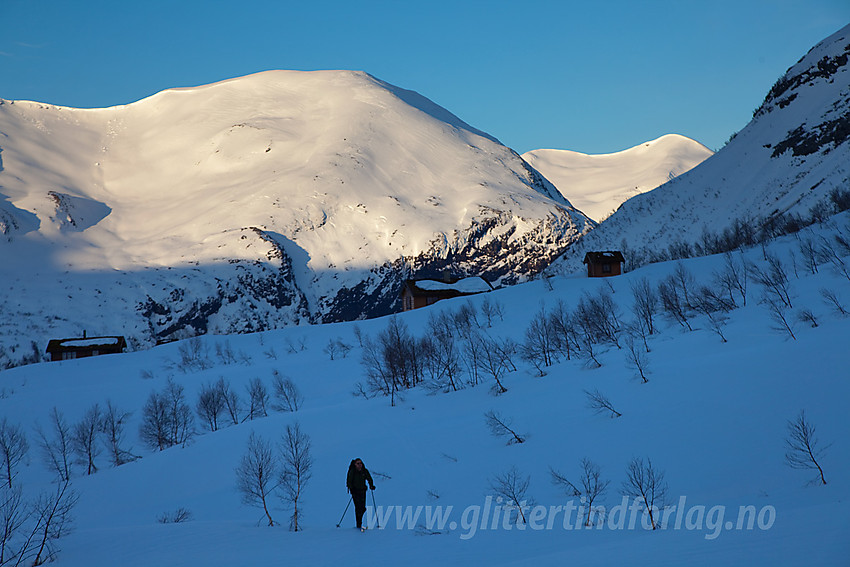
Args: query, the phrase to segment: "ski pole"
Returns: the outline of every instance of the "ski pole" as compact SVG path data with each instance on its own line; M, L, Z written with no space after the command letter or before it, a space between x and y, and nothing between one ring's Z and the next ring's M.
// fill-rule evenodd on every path
M353 495L349 500L348 504L346 505L345 510L340 520L336 525L337 528L339 528L353 500Z
M378 517L377 508L375 501L374 493L374 489L371 490L373 503L373 508L375 512L375 517L378 529L382 529L381 528Z

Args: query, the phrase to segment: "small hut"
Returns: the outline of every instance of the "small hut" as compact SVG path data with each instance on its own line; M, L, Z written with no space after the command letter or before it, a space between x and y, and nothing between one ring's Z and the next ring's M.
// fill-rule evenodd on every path
M403 310L407 311L431 305L440 300L492 291L493 287L484 279L480 277L471 277L458 280L407 280L401 294L402 298Z
M127 345L124 336L84 337L82 338L54 339L49 341L46 351L51 357L51 361L68 360L123 352Z
M620 251L599 251L597 252L587 252L584 258L583 263L587 265L588 277L606 277L619 275L623 273L622 266L625 261L624 257Z

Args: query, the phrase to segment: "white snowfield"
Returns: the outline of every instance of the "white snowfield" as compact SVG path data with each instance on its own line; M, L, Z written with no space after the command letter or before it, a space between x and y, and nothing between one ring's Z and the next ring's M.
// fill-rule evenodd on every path
M629 199L576 247L572 247L562 258L564 269L578 271L585 250L616 249L624 242L632 249L664 250L675 241L693 243L699 241L703 231L719 234L736 220L751 223L783 212L808 216L811 208L828 197L833 190L847 191L850 186L850 143L848 139L850 108L850 26L847 26L814 47L780 79L750 123L717 153L689 171L656 189Z
M612 213L624 202L635 195L647 192L688 171L712 155L712 151L695 140L676 134L669 134L625 150L607 154L586 154L574 151L554 149L539 149L522 154L523 159L540 172L558 188L559 192L577 208L599 223Z
M177 369L185 341L140 352L26 366L0 372L0 417L25 430L31 448L14 481L29 499L54 488L38 444L35 425L47 430L54 406L72 426L95 403L133 412L125 423L123 448L142 458L113 468L105 451L96 456L97 473L87 477L83 465L73 464L73 487L81 499L73 511L74 530L56 541L56 567L294 565L342 565L359 566L564 565L751 566L845 565L850 552L850 445L846 442L850 321L821 299L820 288L832 289L850 309L850 281L822 264L817 274L791 271L791 252L799 253L797 238L787 237L766 247L789 269L793 309L787 311L796 339L776 327L759 300L761 288L751 281L746 304L728 313L723 342L704 315L691 314L692 332L658 314L657 333L648 338L647 384L626 361L627 349L607 344L596 353L603 367L591 370L582 359L562 357L542 375L516 355L517 370L501 377L508 391L496 397L486 373L479 385L451 393L431 393L424 387L409 391L394 408L383 395L367 400L351 394L366 379L358 336L374 338L389 324L386 318L350 323L297 327L255 334L201 337L199 353L209 367ZM259 377L270 390L274 371L291 378L305 398L300 410L232 424L224 417L217 432L206 431L196 417L198 435L186 446L157 451L144 446L138 436L144 405L153 391L161 392L170 378L182 387L193 411L200 388L223 378L245 403L247 382ZM605 280L561 276L520 285L397 315L415 337L424 337L429 316L471 304L481 326L474 330L495 339L522 341L534 315L544 307L550 314L560 299L572 310L581 295L611 288L623 324L633 321L631 286L645 277L653 286L676 269L675 263L661 263ZM277 496L270 499L270 513L282 526L266 527L262 509L242 504L234 474L252 431L277 444L286 426L297 422L312 441L313 473L301 496L301 533L287 532L289 513ZM631 498L623 508L621 489L630 460L647 457L664 474L671 510L664 530L642 529L645 519ZM374 478L382 528L356 532L351 508L336 529L349 498L344 485L348 463L361 457ZM583 457L598 465L609 490L595 502L609 512L592 529L577 519L582 502L552 483L550 468L578 484ZM816 429L827 484L809 484L818 471L792 469L785 464L787 424L803 410ZM490 483L513 467L527 480L528 524L523 530L496 502ZM512 445L490 434L483 414L497 410L526 441ZM703 285L723 268L723 256L685 260L684 267ZM594 414L585 391L597 390L606 395L622 417ZM188 522L162 525L157 520L182 508L192 513ZM757 246L733 257L764 267L763 251ZM330 358L325 347L333 340L353 346L347 355ZM836 229L816 225L801 236L832 239ZM482 307L484 300L505 308L488 326ZM795 313L810 308L819 326L797 321ZM832 226L847 228L850 218L846 212ZM229 365L216 351L236 353Z

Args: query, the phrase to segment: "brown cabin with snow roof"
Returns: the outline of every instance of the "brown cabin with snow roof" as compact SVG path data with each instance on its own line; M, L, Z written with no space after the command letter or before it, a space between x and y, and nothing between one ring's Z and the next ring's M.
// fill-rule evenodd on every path
M55 339L49 341L46 351L51 357L51 361L68 360L102 355L107 354L122 353L127 346L125 338L121 336L86 337L85 333L83 338Z
M601 251L597 252L587 252L582 263L587 264L588 277L607 277L619 275L623 273L622 267L625 261L624 257L620 251Z
M484 279L480 277L470 277L458 280L449 279L439 280L407 280L401 292L403 310L407 311L431 305L440 300L492 291L493 287Z

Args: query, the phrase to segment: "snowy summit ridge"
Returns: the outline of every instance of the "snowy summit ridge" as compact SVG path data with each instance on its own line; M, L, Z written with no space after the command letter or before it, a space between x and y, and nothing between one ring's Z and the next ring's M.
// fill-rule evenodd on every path
M712 155L713 152L695 140L676 134L669 134L619 152L604 154L586 154L574 151L553 149L539 149L522 154L523 159L540 172L558 188L559 192L577 208L598 222L614 211L625 201L635 195L647 192L688 171Z
M0 225L3 280L11 282L3 310L15 314L44 310L55 319L34 332L12 331L18 337L78 333L83 329L104 334L124 333L147 341L203 332L240 332L306 322L333 321L386 314L396 307L402 282L412 275L433 276L448 270L459 276L480 274L493 282L513 283L531 277L593 225L516 153L419 94L392 86L360 71L271 71L199 87L167 90L126 106L81 110L31 102L0 103Z

